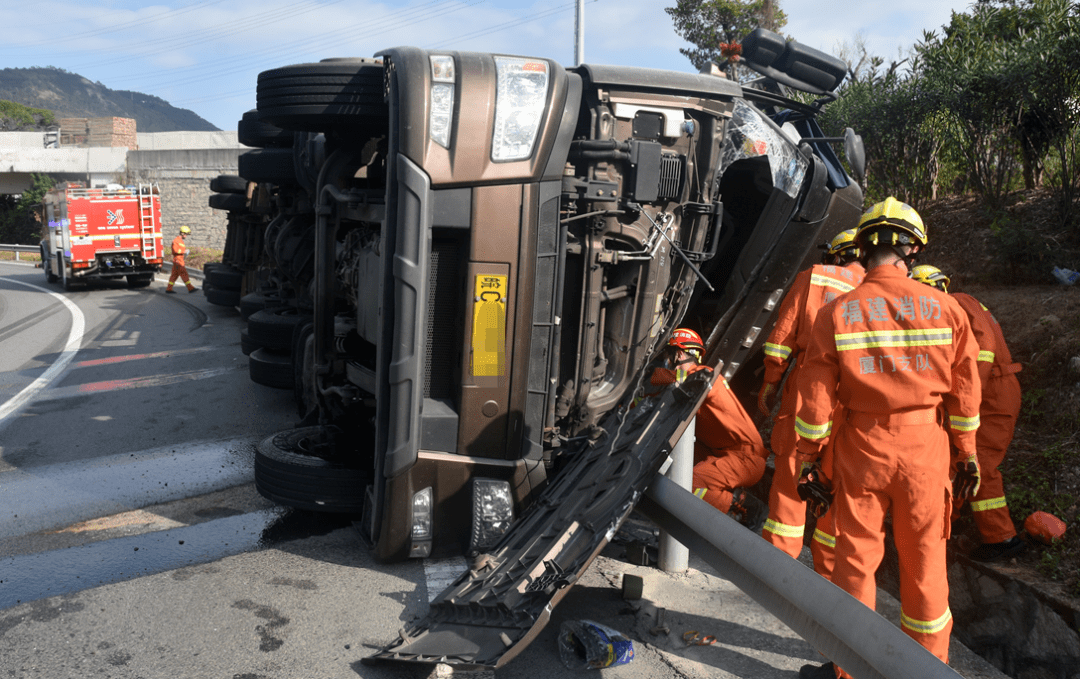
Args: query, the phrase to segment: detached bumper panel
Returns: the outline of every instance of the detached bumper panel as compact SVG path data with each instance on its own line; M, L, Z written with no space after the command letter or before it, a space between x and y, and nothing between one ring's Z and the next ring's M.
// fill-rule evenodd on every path
M472 567L434 600L426 617L403 630L400 639L363 661L369 664L390 661L425 664L446 663L463 669L498 668L510 661L543 629L556 605L614 535L668 455L672 444L706 395L711 377L703 371L624 414L615 410L602 422L607 434L594 443L582 447L535 504L491 552L476 559Z

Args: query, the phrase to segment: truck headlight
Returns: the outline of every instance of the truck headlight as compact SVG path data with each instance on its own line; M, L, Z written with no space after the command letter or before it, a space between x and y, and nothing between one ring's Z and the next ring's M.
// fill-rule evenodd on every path
M453 118L454 94L456 77L453 57L446 55L429 55L432 73L432 83L430 93L429 133L431 139L445 148L449 148L449 141Z
M421 558L430 556L432 547L432 539L433 495L431 487L427 487L413 494L412 503L411 542L410 541L409 558Z
M547 101L548 81L548 65L545 61L508 57L495 57L497 76L496 109L491 157L493 161L508 161L530 158Z
M412 523L411 536L413 540L429 540L432 536L432 487L427 487L413 494L412 505Z
M472 527L470 542L470 553L484 552L494 546L507 531L513 520L513 502L509 483L501 480L476 478L473 482L473 496Z

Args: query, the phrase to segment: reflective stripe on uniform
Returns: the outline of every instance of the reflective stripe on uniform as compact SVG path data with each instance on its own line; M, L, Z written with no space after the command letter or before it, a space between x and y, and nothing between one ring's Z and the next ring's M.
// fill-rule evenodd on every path
M980 418L978 414L973 417L963 417L950 415L949 420L951 429L962 432L976 431L980 424Z
M984 362L988 362L993 363L995 358L995 353L992 351L988 351L980 350L978 356L978 361Z
M808 439L816 440L824 438L831 434L832 422L831 420L822 425L813 425L804 421L800 417L796 416L795 421L795 428L797 433L802 437Z
M836 543L836 537L825 532L820 529L815 529L813 537L814 540L828 548L835 549Z
M805 530L805 525L794 526L781 523L773 519L769 518L765 523L763 529L767 531L782 537L799 538L803 537Z
M952 345L953 328L932 328L930 329L912 329L908 330L898 329L852 333L839 333L834 336L837 350L841 351L859 349L889 347L908 347Z
M766 342L764 346L764 354L783 360L788 360L792 353L792 348L782 345Z
M952 617L951 610L947 608L945 613L936 620L925 621L913 619L902 612L901 617L902 626L911 630L916 633L933 634L941 631L945 629Z
M826 276L814 273L811 276L810 284L822 287L833 288L845 293L854 290L855 286L849 283Z
M692 492L698 499L703 499L707 492L707 488L697 488Z
M972 511L985 511L1007 507L1006 497L1003 496L999 497L970 502Z

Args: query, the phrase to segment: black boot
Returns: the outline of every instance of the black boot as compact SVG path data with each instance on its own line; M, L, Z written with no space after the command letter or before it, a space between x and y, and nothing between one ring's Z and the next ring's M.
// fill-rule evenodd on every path
M834 663L830 661L822 665L804 665L799 672L800 679L837 679Z
M972 550L969 555L973 560L983 562L991 562L1018 555L1025 551L1027 546L1023 539L1018 536L1015 536L1009 540L997 543L984 543Z

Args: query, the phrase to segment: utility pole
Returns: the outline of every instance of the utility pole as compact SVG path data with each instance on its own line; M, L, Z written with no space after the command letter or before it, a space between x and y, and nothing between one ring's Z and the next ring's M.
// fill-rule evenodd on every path
M585 0L576 0L575 42L575 66L580 66L584 61L584 4Z

